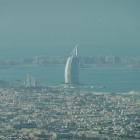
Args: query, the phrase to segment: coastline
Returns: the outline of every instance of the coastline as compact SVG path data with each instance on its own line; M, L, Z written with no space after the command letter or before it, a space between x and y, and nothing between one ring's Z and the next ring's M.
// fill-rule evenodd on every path
M84 66L80 66L80 69L140 69L140 66L125 65L87 65L89 66L86 65ZM41 64L43 65L39 64L34 65L36 64L20 64L22 65L10 65L4 66L0 65L0 69L7 69L12 67L13 66L13 67L16 66L31 67L57 67L58 68L59 67L64 68L65 66L65 64Z

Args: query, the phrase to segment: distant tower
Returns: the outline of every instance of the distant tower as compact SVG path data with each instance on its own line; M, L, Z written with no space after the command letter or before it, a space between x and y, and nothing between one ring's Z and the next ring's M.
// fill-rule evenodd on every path
M28 73L26 81L24 82L24 86L27 87L37 87L37 82L33 76L29 74Z
M65 83L71 85L75 85L79 84L79 64L78 49L78 44L73 50L70 56L68 57L65 68Z

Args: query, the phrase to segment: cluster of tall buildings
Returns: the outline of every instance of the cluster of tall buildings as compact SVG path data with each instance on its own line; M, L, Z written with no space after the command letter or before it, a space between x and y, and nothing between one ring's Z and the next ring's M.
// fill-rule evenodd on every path
M78 48L78 44L73 50L70 55L67 59L67 63L66 61L64 76L65 80L64 84L71 86L71 85L75 86L73 85L78 85L80 83L79 80L79 63ZM24 82L24 86L27 87L37 87L38 85L38 84L34 77L30 74L28 74L26 80Z
M26 80L24 82L24 86L27 87L37 87L38 85L38 84L34 77L30 74L28 74Z

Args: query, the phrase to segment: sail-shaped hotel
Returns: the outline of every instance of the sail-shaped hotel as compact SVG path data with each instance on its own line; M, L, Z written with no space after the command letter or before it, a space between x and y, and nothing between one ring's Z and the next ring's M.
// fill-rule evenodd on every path
M73 50L70 56L68 57L65 68L65 84L74 85L80 84L79 83L79 64L78 49L78 44Z

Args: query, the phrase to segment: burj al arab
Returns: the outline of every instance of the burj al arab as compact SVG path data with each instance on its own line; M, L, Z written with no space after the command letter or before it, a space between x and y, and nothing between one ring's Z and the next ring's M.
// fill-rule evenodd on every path
M65 84L74 85L80 84L79 83L79 64L78 49L78 45L76 45L76 46L71 53L71 54L67 59L66 65L65 68Z

